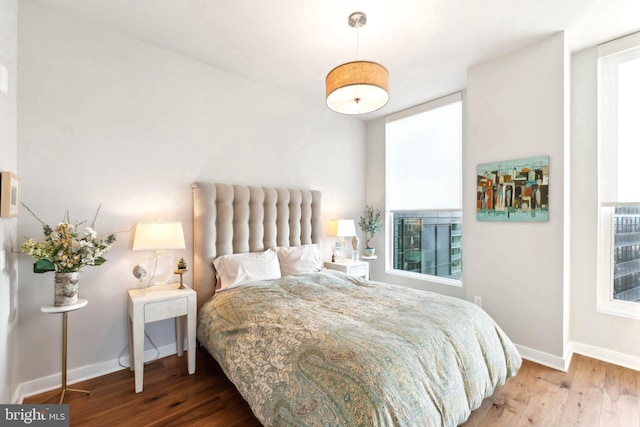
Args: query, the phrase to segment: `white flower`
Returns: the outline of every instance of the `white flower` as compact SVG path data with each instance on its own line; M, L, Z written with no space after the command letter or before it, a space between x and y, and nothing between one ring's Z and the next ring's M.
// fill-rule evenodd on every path
M97 232L90 227L87 227L85 231L85 235L87 236L91 236L91 239L95 239L97 236Z

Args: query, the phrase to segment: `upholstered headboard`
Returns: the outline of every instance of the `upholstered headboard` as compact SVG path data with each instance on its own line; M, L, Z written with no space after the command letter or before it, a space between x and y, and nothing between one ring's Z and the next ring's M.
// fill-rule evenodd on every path
M214 269L212 263L217 256L229 254L262 251L275 246L293 246L321 242L321 194L317 191L210 183L199 182L192 185L193 199L194 287L198 295L198 307L202 306L213 294L216 286Z

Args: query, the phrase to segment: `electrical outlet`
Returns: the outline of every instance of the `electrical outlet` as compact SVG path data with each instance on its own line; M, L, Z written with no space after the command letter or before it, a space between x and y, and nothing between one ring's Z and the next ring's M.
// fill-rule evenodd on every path
M474 296L474 303L480 307L482 307L482 297L480 296Z

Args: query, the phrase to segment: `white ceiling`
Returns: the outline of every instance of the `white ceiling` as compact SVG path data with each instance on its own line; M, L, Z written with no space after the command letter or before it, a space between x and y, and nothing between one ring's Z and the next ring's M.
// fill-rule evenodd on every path
M261 0L28 0L35 3L60 10L76 17L254 80L276 86L315 102L324 103L324 80L328 72L337 65L356 59L357 31L347 25L350 12L362 11L367 14L368 24L359 30L360 45L358 58L379 62L389 69L391 101L382 109L359 117L366 120L386 115L464 88L466 71L469 66L511 52L564 29L570 50L575 51L640 30L640 0Z

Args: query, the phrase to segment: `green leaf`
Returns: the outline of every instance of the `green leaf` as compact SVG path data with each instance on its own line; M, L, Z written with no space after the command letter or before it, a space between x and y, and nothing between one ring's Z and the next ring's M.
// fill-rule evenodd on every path
M55 271L55 265L50 261L45 259L41 259L34 263L33 269L34 273L43 273L51 271Z
M102 257L99 257L95 259L95 265L97 266L101 265L108 260Z

